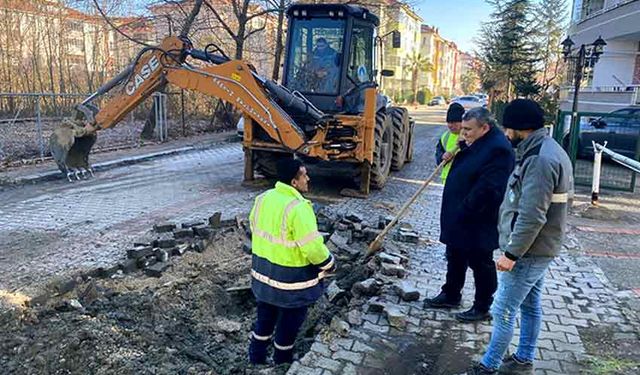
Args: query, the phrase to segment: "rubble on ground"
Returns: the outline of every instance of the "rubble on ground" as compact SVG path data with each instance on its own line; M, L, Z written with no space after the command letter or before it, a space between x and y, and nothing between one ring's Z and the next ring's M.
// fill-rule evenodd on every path
M218 212L206 220L181 223L157 222L149 239L137 241L129 249L123 249L123 260L114 266L97 268L55 283L48 292L22 304L20 308L0 313L0 360L6 373L80 373L243 374L248 367L246 355L248 339L255 313L255 303L250 290L251 243L249 226L245 218L224 219ZM370 258L366 257L367 244L379 223L369 223L356 215L337 215L325 208L318 210L318 226L328 239L327 244L337 260L337 272L326 279L327 292L309 311L296 347L297 357L301 357L325 334L348 336L351 325L361 325L365 308L386 315L392 325L400 327L406 324L403 312L394 308L380 294L391 293L407 300L415 299L417 291L402 283L408 259L403 245L387 240L385 250ZM256 371L260 373L285 373L286 366L273 369Z

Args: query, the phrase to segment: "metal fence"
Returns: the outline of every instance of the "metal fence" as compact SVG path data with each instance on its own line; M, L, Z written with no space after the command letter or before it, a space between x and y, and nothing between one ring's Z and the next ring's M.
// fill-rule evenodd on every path
M593 142L601 144L607 143L610 150L635 160L640 160L640 109L631 108L610 113L582 112L577 113L577 124L576 131L570 133L571 125L571 112L560 111L553 132L553 136L567 151L571 158L574 168L575 183L579 185L592 186L593 162L594 157ZM634 191L636 187L636 173L614 162L606 155L603 159L601 175L601 186L605 188L628 191Z
M50 155L48 139L53 131L63 119L75 115L74 106L89 95L83 94L21 93L0 93L0 167L44 159ZM144 124L148 117L154 100L160 104L153 115L158 125L155 132L156 140L161 141L212 131L216 131L233 126L230 122L214 121L218 100L196 93L179 91L154 95L140 105L123 119L117 126L101 131L94 149L95 151L139 146L144 142L140 137ZM93 101L99 107L106 102L108 97L102 97Z

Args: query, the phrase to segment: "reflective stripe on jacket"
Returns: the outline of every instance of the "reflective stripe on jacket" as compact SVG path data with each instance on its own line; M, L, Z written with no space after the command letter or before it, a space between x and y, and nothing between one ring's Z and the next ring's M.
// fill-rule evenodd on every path
M278 182L274 188L258 196L250 215L250 222L252 233L252 289L257 299L270 304L287 308L299 307L311 304L319 298L324 290L323 280L325 272L333 268L334 260L317 228L316 218L311 204L294 187Z
M441 135L440 142L445 152L452 152L456 148L458 141L459 135L452 132L448 130ZM452 163L450 162L445 165L442 170L441 175L441 179L444 185L450 170Z

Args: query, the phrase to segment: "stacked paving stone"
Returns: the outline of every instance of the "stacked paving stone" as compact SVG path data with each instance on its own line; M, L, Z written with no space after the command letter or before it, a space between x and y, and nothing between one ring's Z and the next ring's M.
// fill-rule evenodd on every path
M205 241L209 240L212 235L217 232L226 232L236 226L241 228L245 226L239 218L223 220L220 212L217 212L206 221L202 220L183 223L179 226L170 222L163 222L155 224L153 228L155 239L149 242L142 242L134 243L134 247L127 250L127 260L114 267L126 274L142 269L147 276L160 277L170 266L169 258L180 256L189 251L203 252L206 247Z

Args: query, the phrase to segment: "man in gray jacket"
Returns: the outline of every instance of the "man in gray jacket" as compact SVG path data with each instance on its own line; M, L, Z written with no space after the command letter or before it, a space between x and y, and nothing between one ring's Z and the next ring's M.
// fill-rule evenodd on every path
M506 134L516 149L516 166L510 177L504 199L501 205L499 223L500 248L504 253L497 262L497 270L502 271L499 276L497 293L491 309L494 325L488 349L479 363L474 365L468 374L533 374L533 363L538 335L542 321L541 298L545 274L550 264L560 251L565 233L569 197L573 192L573 172L569 157L557 142L549 137L544 126L544 112L536 102L524 99L515 99L505 108L503 123ZM515 322L518 309L521 315L520 337L517 350L512 356L503 361L504 356L513 337Z

